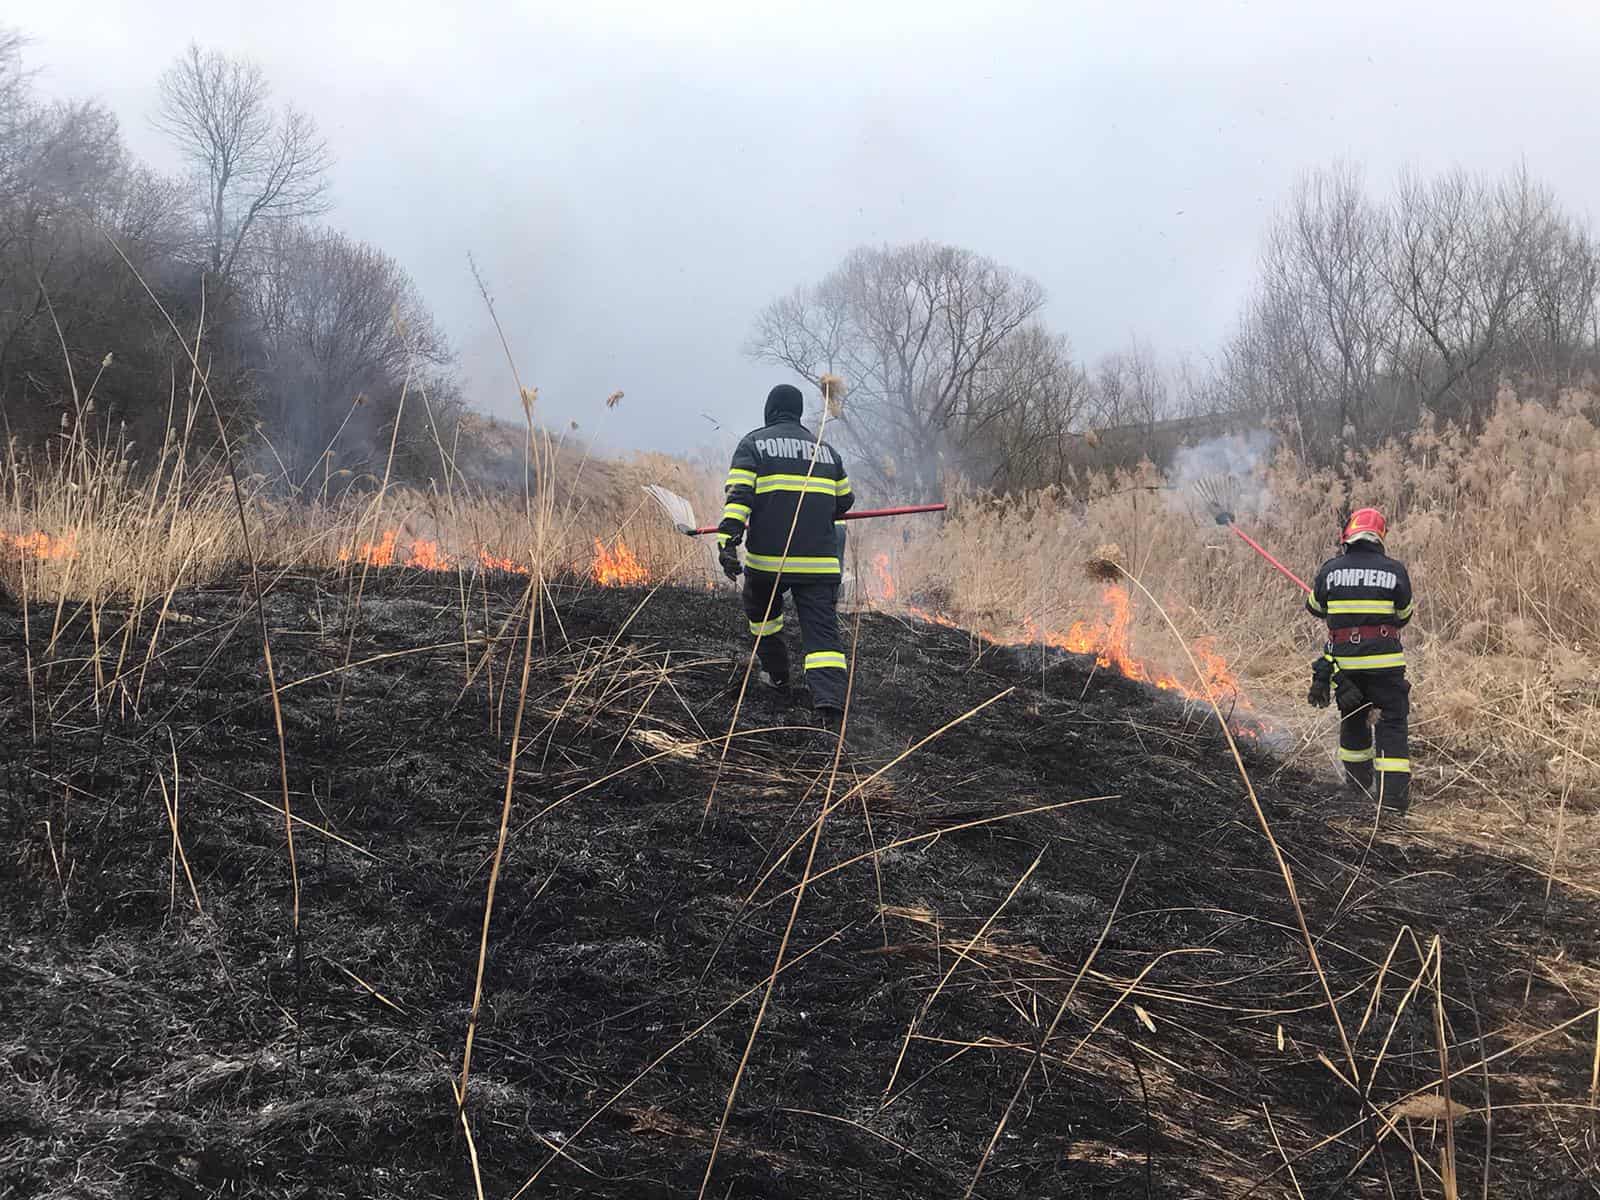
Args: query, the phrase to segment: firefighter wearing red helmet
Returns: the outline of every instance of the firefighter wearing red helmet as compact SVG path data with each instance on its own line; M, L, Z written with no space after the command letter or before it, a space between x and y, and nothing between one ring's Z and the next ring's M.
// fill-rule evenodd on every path
M1400 633L1416 609L1406 566L1386 554L1387 524L1379 509L1362 507L1351 515L1341 534L1341 553L1321 566L1306 602L1309 611L1328 625L1329 638L1323 655L1315 665L1308 699L1314 707L1327 707L1335 698L1341 715L1339 755L1348 783L1363 794L1375 794L1381 813L1404 816L1409 806L1410 762L1408 752L1409 691Z

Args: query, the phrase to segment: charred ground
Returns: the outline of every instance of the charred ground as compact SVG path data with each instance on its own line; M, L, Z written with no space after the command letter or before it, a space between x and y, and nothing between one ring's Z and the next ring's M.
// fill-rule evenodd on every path
M1361 1072L1355 1086L1279 875L1214 718L1074 658L1022 654L876 614L859 621L849 748L839 767L798 708L753 695L722 751L747 647L727 596L561 589L536 635L510 837L494 913L467 1108L486 1194L593 1196L693 1196L784 930L818 810L834 798L789 947L724 1136L708 1196L962 1196L1015 1092L1017 1101L975 1188L981 1197L1378 1196L1440 1193L1439 1049L1429 944L1443 939L1442 1008L1461 1187L1477 1189L1487 1156L1495 1196L1589 1196L1596 1177L1590 1087L1599 906L1518 863L1417 833L1380 833L1313 779L1246 740L1243 757L1289 862ZM0 983L0 1196L471 1196L471 1159L454 1104L519 683L521 584L395 572L371 579L351 628L347 580L280 576L266 600L282 700L301 892L301 936L295 943L273 721L254 618L241 585L180 594L150 654L154 613L124 642L125 613L65 614L20 611L0 606L0 818L8 829ZM170 797L203 914L173 854ZM912 744L992 701L892 766Z

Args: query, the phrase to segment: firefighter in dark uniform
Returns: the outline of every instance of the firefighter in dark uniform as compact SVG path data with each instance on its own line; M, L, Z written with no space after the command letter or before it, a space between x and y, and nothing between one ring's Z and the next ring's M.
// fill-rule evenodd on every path
M819 718L826 727L838 730L844 707L848 666L836 616L842 564L835 524L855 501L840 454L801 425L803 398L798 388L785 384L773 388L766 401L763 427L746 435L735 450L725 488L725 509L718 529L719 561L730 579L738 580L741 568L737 547L745 542L742 601L767 683L782 690L790 681L789 655L781 635L784 625L784 592L792 594L801 629L805 675Z
M1365 795L1376 794L1380 813L1403 816L1409 807L1410 762L1408 752L1409 688L1400 633L1414 613L1415 604L1407 568L1385 552L1386 520L1376 508L1361 508L1351 515L1341 535L1341 553L1321 566L1306 602L1308 610L1327 624L1330 639L1315 666L1308 700L1321 709L1335 697L1340 714L1339 755L1348 783ZM1375 744L1371 711L1378 710Z

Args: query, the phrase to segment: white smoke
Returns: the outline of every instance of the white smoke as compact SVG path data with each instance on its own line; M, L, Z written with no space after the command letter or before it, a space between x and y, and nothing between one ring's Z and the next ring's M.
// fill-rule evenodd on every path
M1206 484L1225 490L1229 498L1229 507L1238 512L1261 513L1270 507L1271 497L1266 476L1266 470L1274 443L1273 435L1267 430L1258 429L1242 433L1215 437L1177 450L1170 471L1170 482L1177 496L1193 504Z

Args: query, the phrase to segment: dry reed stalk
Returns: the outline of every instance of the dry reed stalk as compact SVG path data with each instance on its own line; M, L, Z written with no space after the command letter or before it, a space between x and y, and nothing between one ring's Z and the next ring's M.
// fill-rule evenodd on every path
M1433 982L1434 986L1434 1024L1440 1072L1440 1092L1446 1115L1443 1122L1445 1129L1445 1145L1441 1151L1440 1174L1444 1190L1444 1200L1460 1200L1457 1181L1454 1121L1450 1115L1452 1104L1451 1098L1448 1044L1446 1034L1442 993L1442 940L1437 934L1433 940L1434 958Z
M773 874L802 845L816 823L831 814L833 808L865 793L866 788L891 769L931 742L1013 692L1013 687L1004 690L924 737L864 779L858 781L835 805L824 810L815 821L798 835L783 852L773 857L771 864L759 877L743 901L729 931L736 927ZM986 818L930 834L903 839L828 868L815 875L818 880L857 863L897 848L956 830L1089 802L1089 800L1063 802L991 818ZM767 903L774 903L792 894L793 887L773 896ZM701 977L710 972L709 962Z
M293 822L296 827L313 832L375 863L384 861L378 855L323 826L298 815L293 815ZM277 813L281 813L281 807L216 779L207 779L201 776L209 784L220 787L254 803Z
M1014 898L1039 866L1049 847L1048 843L1019 877L1007 894L970 939L963 945L953 946L955 958L945 971L932 993L928 996L909 1024L883 1093L886 1098L892 1091L907 1052L918 1028L960 965L969 960L968 956L973 947L980 944L994 922Z
M1270 1109L1264 1100L1262 1108L1272 1140L1283 1164L1288 1173L1296 1195L1301 1200L1305 1200L1305 1195L1299 1183L1291 1162L1285 1152L1272 1119Z
M61 897L63 908L70 908L68 900L66 882L63 876L60 859L57 855L50 821L46 818L42 823Z
M23 651L29 709L30 743L36 747L39 741L38 703L32 647L30 610L32 603L28 565L22 561L20 549L13 552L0 543L0 555L17 554L18 570L17 574L23 632ZM23 529L22 504L21 468L17 455L7 416L3 424L7 445L7 462L16 528ZM7 565L0 558L0 567Z
M847 925L796 956L734 997L704 1021L675 1042L599 1106L563 1142L568 1147L629 1092L681 1049L690 1044L725 1015L755 994L769 988L779 975L790 971L827 946L837 941L850 926ZM545 1160L509 1199L519 1200L562 1154L558 1151Z
M1392 940L1389 949L1379 967L1375 977L1371 996L1353 1040L1359 1042L1369 1022L1374 1015L1381 1000L1383 983L1403 939L1409 938L1419 959L1425 959L1425 953L1409 925L1403 925Z
M163 775L158 769L157 778L171 830L171 864L169 888L169 916L175 904L177 863L181 860L185 877L198 915L204 917L204 912L189 862L179 833L179 771L176 744L169 729L174 778L170 795Z
M1361 1091L1364 1103L1369 1109L1376 1111L1371 1098L1371 1093L1393 1040L1399 1028L1400 1020L1425 981L1438 953L1438 941L1436 937L1429 945L1423 957L1417 973L1403 995L1383 1040L1367 1074L1365 1086ZM1386 1125L1376 1131L1375 1136L1379 1141L1394 1124L1393 1114L1386 1121ZM1391 1108L1391 1115L1397 1110Z
M828 867L816 874L812 881L815 882L871 858L874 853L885 854L895 850L975 828L1097 802L1121 798L1116 793L1053 803L962 822L924 833L900 838L881 847L877 851L862 853ZM779 901L789 894L787 890L774 895L768 903Z
M1596 1021L1593 1058L1591 1069L1591 1082L1589 1094L1589 1106L1596 1114L1600 1116L1600 1003L1595 1007Z
M480 1162L474 1136L467 1116L465 1103L466 1099L464 1091L452 1080L451 1085L456 1104L457 1115L467 1144L470 1165L472 1173L476 1200L487 1200L482 1181Z
M372 526L372 542L381 539L383 509L390 483L399 430L414 366L408 353L406 373L403 381L396 414L393 420L382 480L370 507ZM353 594L353 602L347 599L346 640L344 661L347 665L352 655L356 628L371 563L369 555L361 555L361 569L358 583ZM334 724L336 731L340 726L345 698L348 675L341 675L339 689L334 709ZM352 545L360 545L360 535L363 523L358 521ZM400 328L398 314L393 309L391 317Z
M537 619L537 607L530 604L527 620L519 697L513 724L495 853L493 857L478 951L474 987L459 1082L457 1090L464 1106L470 1074L471 1055L481 1006L489 932L498 882L508 831L531 665L534 630ZM527 591L531 594L534 585L531 580Z
M1293 873L1283 853L1242 760L1235 737L1206 677L1185 640L1162 605L1137 577L1124 569L1123 574L1150 602L1179 643L1204 693L1227 743L1237 771L1243 782L1254 814L1274 857L1294 913L1310 963L1317 977L1329 1012L1332 1018L1350 1071L1352 1083L1360 1083L1360 1069L1316 947L1316 940L1310 932L1298 894Z
M880 932L886 948L888 944L888 934L885 916L885 900L881 862L881 858L873 825L870 804L866 795L862 792L858 794L864 826L871 852ZM858 642L861 613L857 611L855 621L855 633L852 642Z
M1487 1064L1483 1064L1484 1127L1484 1151L1481 1190L1482 1200L1488 1200L1494 1143L1495 1114L1490 1075ZM1487 1050L1478 1004L1469 973L1465 976L1474 1020L1474 1030L1480 1054L1486 1054Z
M410 1015L401 1005L392 1000L371 984L340 963L324 955L323 960L333 966L381 1003L402 1016Z
M181 331L132 262L110 235L106 234L106 240L133 275L189 356L194 370L199 375L203 394L212 413L232 490L242 540L247 558L273 716L278 756L280 790L292 894L291 921L297 981L301 978L303 959L300 924L301 908L300 882L294 842L293 817L287 774L286 736L265 610L259 563L252 540L236 460L223 418L197 356L189 350Z
M1486 1054L1478 1060L1448 1072L1451 1081L1473 1071L1484 1069L1495 1061L1520 1054L1532 1046L1563 1032L1581 1022L1600 1017L1600 1003L1555 1025L1528 1036L1492 1054ZM1365 1108L1360 1117L1309 1145L1292 1157L1293 1162L1303 1161L1316 1153L1340 1142L1371 1120L1371 1115ZM1430 1083L1403 1095L1389 1104L1392 1111L1419 1097L1432 1094L1435 1084ZM1282 1170L1281 1166L1256 1181L1242 1196L1252 1196ZM1533 1105L1500 1105L1502 1110L1526 1107L1548 1108L1545 1104ZM1387 1119L1391 1128L1399 1118L1392 1116ZM1373 1152L1370 1147L1363 1156L1363 1161Z
M945 1174L944 1170L932 1161L909 1147L866 1125L835 1114L828 1114L808 1109L788 1107L780 1107L776 1111L797 1115L814 1117L819 1120L834 1122L848 1127L884 1143L938 1173Z
M543 561L536 554L544 548L546 530L542 522L547 513L551 483L549 470L540 471L541 486L546 494L541 497L538 522L534 522L531 493L528 497L528 510L536 552L523 601L526 607L523 659L495 849L487 889L468 1027L464 1048L459 1083L456 1089L460 1118L465 1128L472 1050L481 1007L488 944L497 887L507 841L530 677L535 630L542 612ZM480 276L477 281L512 370L513 378L524 398L530 466L524 476L531 475L531 453L536 444L531 401L528 397L487 290ZM544 446L548 453L548 437Z
M699 1192L699 1200L703 1200L711 1179L720 1145L735 1102L739 1086L761 1028L778 976L782 973L784 960L815 860L834 789L849 722L854 676L855 648L853 644L840 729L836 740L830 775L800 881L778 949L773 967L739 1064L736 1070L711 1148Z
M1558 871L1565 833L1566 815L1573 782L1570 758L1563 756L1563 779L1556 817L1556 829L1549 867L1546 872L1541 919L1541 931L1547 918L1553 883ZM1586 749L1592 726L1595 708L1595 698L1592 694L1583 720L1579 753L1581 757Z
M1082 980L1104 943L1120 909L1120 905L1139 862L1137 855L1130 866L1111 908L1106 922L1093 946L1081 965L1044 1035L1040 1039L976 1167L964 1194L966 1200L972 1197L984 1169L1010 1118L1034 1070L1055 1033Z

